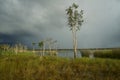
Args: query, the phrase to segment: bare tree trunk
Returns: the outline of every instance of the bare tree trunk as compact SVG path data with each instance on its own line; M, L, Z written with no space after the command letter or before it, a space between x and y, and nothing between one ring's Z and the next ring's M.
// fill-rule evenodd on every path
M76 55L75 59L77 56L77 38L76 29L75 32L75 57Z
M51 41L49 44L49 50L50 56L52 56L51 49Z
M33 53L35 53L34 49L34 45L33 48Z
M77 56L77 41L76 34L76 30L74 26L72 30L73 38L73 44L74 54L74 58L78 57Z
M55 48L56 56L58 55L57 50L57 41L55 44Z
M15 47L15 53L18 54L18 44L16 44Z
M43 55L44 57L45 49L45 43L44 41L43 50Z

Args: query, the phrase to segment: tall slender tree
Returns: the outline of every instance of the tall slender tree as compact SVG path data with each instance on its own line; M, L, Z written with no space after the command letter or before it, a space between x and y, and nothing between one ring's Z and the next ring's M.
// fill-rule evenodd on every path
M35 53L35 47L36 43L34 41L32 44L33 49L33 53Z
M43 56L44 56L46 49L45 50L46 46L45 48L46 44L46 40L43 40Z
M41 49L42 47L42 57L44 53L44 48L43 50L44 45L44 41L42 41L38 43L38 45Z
M57 40L56 40L54 41L53 42L55 51L57 51Z
M49 49L50 56L51 54L52 56L51 51L52 43L53 39L52 38L48 38L46 41L48 45Z
M67 14L66 12L68 19L68 24L70 28L71 32L72 30L73 40L73 44L74 54L74 58L78 57L77 56L77 34L76 33L79 29L80 31L80 28L83 22L84 22L83 17L83 11L82 9L79 13L78 11L78 7L80 7L74 3L73 2L72 6L69 6L66 10Z

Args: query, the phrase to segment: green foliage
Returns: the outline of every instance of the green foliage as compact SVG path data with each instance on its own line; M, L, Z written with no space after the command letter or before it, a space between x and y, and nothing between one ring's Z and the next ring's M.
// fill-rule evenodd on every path
M33 47L36 43L34 42L32 43Z
M120 80L120 72L119 74L120 68L120 60L104 59L92 59L86 58L74 59L70 59L54 57L43 57L28 55L14 55L10 56L0 56L0 80Z
M44 42L42 41L38 43L38 45L41 49L44 45Z
M68 24L70 28L70 30L73 30L74 27L76 31L81 29L80 28L80 27L84 21L83 18L83 11L82 9L79 13L78 11L79 10L77 10L79 6L74 3L73 3L71 7L70 5L70 7L66 9L66 12L68 16Z

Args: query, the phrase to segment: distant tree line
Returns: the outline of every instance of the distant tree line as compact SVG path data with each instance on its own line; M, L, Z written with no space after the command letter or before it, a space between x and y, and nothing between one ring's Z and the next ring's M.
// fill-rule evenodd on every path
M23 52L27 51L27 46L24 45L20 43L16 44L12 46L11 46L8 44L0 44L0 54L7 54L9 53L14 54L12 53L18 54L19 52Z
M43 57L46 51L46 48L49 49L49 54L52 55L51 49L55 49L57 52L57 43L58 45L57 40L53 40L52 38L48 38L46 39L41 41L37 43L33 42L32 43L33 49L33 53L35 53L35 48L36 44L39 48L40 49L42 49L42 55Z

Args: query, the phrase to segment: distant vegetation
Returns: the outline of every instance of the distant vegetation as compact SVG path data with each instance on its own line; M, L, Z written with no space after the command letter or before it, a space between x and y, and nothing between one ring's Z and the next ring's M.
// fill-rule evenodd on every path
M81 50L82 56L85 57L89 57L90 54L93 54L95 58L107 58L116 59L120 59L120 49L114 49L113 47L113 49L99 50Z
M118 48L119 49L115 48L117 49L113 48L114 49L110 48L112 49L108 49L98 50L100 49L92 50L88 50L90 49L86 50L82 49L84 50L80 50L82 58L83 57L90 57L91 53L93 56L93 57L98 58L107 58L116 59L120 59L120 49ZM7 44L4 44L0 45L0 55L12 55L17 54L15 55L26 53L30 53L36 55L35 49L34 47L32 51L27 49L27 47L26 46L19 43L20 44L16 44L13 46L11 46ZM58 53L57 49L55 45L54 50L50 49L53 47L50 47L50 48L46 50L44 45L44 47L43 46L43 42L42 45L42 46L41 45L40 43L39 43L38 47L39 45L44 48L42 48L39 52L39 50L37 50L37 55L46 56L47 53L47 55L51 55L51 56L59 54L59 51ZM57 41L52 41L55 42ZM51 46L50 44L49 46Z
M0 47L0 55L7 55L10 54L8 55L16 54L24 52L28 51L27 50L27 46L23 45L19 43L20 44L16 44L12 46L11 46L8 44L1 44Z

